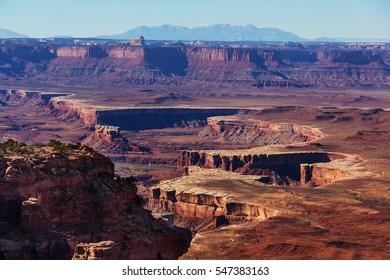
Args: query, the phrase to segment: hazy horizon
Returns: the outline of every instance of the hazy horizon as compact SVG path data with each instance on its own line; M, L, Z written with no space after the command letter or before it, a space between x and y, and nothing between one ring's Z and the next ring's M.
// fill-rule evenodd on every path
M88 0L82 1L71 0L67 1L51 0L34 1L22 0L0 0L0 28L6 29L32 37L49 37L61 35L68 35L74 37L89 37L118 34L139 26L160 26L165 24L192 28L217 24L245 25L252 24L259 28L276 28L293 33L302 38L313 39L321 37L336 38L390 38L390 19L387 14L390 9L390 1L382 0L333 0L318 2L306 0L294 1L279 0L275 1L261 1L247 0L239 1L223 0L209 1L203 0L178 2L171 0L162 1L152 0L136 1L113 0L109 2Z

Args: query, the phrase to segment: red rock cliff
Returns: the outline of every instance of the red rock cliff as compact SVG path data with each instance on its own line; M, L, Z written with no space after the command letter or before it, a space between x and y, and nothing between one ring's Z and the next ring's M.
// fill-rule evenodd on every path
M25 146L12 142L7 142L7 148L1 150L4 157L0 157L0 259L70 259L74 254L75 258L89 258L82 255L83 248L94 248L96 242L109 242L116 250L106 251L98 258L109 259L177 259L186 249L186 242L181 236L152 217L149 212L142 208L142 201L136 194L137 190L130 178L115 178L113 163L107 158L84 146L68 145L53 142L47 146Z
M7 79L19 78L60 80L70 82L88 79L88 83L100 81L143 84L158 83L170 84L198 82L213 83L234 83L252 85L260 87L298 87L321 86L344 87L355 86L390 87L389 67L385 50L378 50L374 51L362 49L354 50L346 48L327 48L309 47L299 50L294 49L264 48L230 48L166 47L134 46L127 44L92 46L48 46L20 45L16 44L2 46L0 56L4 62L0 74L0 78Z

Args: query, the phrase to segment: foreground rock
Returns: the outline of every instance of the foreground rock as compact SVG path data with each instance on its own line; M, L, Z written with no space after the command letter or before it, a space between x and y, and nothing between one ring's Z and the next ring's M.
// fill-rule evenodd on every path
M115 177L114 166L110 160L85 146L77 145L65 145L53 140L47 145L38 145L28 146L12 141L8 141L0 145L1 156L0 161L0 259L69 259L73 257L79 259L176 259L186 251L186 243L183 237L153 218L150 213L142 208L143 202L136 194L137 190L132 179Z

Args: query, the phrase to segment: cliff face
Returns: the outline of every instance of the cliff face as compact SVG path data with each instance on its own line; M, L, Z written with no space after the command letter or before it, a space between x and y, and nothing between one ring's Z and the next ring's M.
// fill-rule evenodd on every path
M225 194L194 190L192 187L191 189L175 188L162 184L151 188L149 197L148 208L153 210L164 209L162 210L173 212L183 218L196 219L201 219L223 217L231 223L255 217L262 219L274 216L279 211L271 209L264 206L247 203L243 203L232 201L230 196Z
M101 124L114 126L118 126L125 130L136 131L136 130L157 129L169 127L180 126L188 127L195 126L204 126L208 117L218 115L222 116L235 114L239 112L239 109L218 109L174 108L150 108L146 109L142 108L135 108L133 109L110 110L104 111L97 111L97 122Z
M131 178L115 178L113 164L109 159L84 146L68 145L52 142L47 146L25 146L12 142L7 142L1 145L3 156L0 160L0 258L5 259L57 259L84 258L81 252L98 247L96 243L107 242L116 250L109 250L99 255L95 254L96 258L109 259L176 259L186 250L185 239L151 216L142 206L143 202L136 194L137 190Z
M243 223L252 220L263 220L283 213L283 211L277 210L271 205L262 203L261 201L249 201L245 199L236 198L241 194L250 191L251 186L257 188L265 187L259 180L259 176L254 176L250 175L242 176L241 174L212 169L207 169L196 167L188 167L186 176L161 182L157 185L149 189L147 208L158 213L173 213L174 217L173 224L189 229L194 233L206 230L214 229L222 225Z
M77 124L88 126L95 125L97 122L96 111L92 109L85 108L82 104L75 103L75 102L62 101L50 100L50 115L60 120Z
M45 99L40 92L31 91L15 90L0 90L0 101L7 102L15 102L22 105L29 104L34 105L38 105L43 104L48 100L45 100Z
M76 102L62 101L57 100L53 97L63 96L68 94L51 94L40 92L20 90L0 90L0 100L5 104L9 103L13 105L25 105L40 106L49 109L49 115L56 118L56 119L77 125L88 126L95 125L97 122L96 110L85 108L83 105Z
M184 170L189 166L196 166L214 169L221 169L225 171L237 172L245 174L262 175L261 181L268 184L285 185L296 185L299 181L301 186L318 186L331 183L336 180L346 178L349 174L342 168L334 168L331 166L317 164L320 163L329 163L335 160L344 158L344 155L338 154L319 152L306 152L263 154L228 154L197 151L182 151L177 163L178 170Z
M112 82L145 84L156 83L170 84L200 82L236 83L266 87L351 86L363 86L382 87L390 85L389 66L384 60L386 56L386 50L381 51L340 49L280 49L249 48L164 47L134 46L121 44L115 45L87 46L27 46L15 44L2 46L0 50L1 64L0 74L3 79L25 78L34 79L38 78L54 80L69 80L89 79L91 83L100 80Z

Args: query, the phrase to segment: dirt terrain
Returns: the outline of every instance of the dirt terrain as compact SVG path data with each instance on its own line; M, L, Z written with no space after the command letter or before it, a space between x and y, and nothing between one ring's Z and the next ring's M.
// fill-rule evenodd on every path
M193 121L168 125L163 109L160 117L151 125L169 127L133 131L125 130L121 131L114 127L92 127L90 114L76 114L46 103L43 93L32 99L22 91L3 91L2 122L2 138L10 137L34 143L54 138L72 142L96 140L97 145L116 162L116 172L125 175L135 175L139 181L139 194L149 201L146 207L159 216L169 220L171 224L190 231L191 246L183 258L320 259L389 258L388 238L389 202L389 175L386 168L389 158L388 136L390 128L390 114L382 109L368 109L328 107L301 107L293 106L275 107L259 110L238 110L234 116L208 117L202 113ZM111 110L111 121L115 123L115 110ZM61 105L60 97L55 97L53 102ZM121 122L124 114L122 108L118 115ZM255 160L263 158L267 157L267 162ZM306 153L319 156L302 156ZM158 108L151 108L155 115ZM34 122L25 117L33 116ZM79 110L77 102L74 110Z

